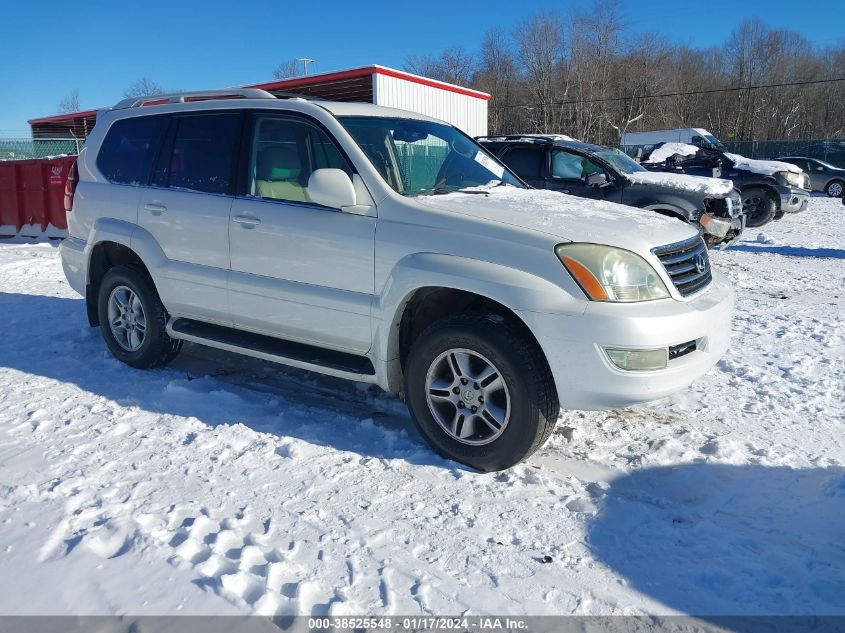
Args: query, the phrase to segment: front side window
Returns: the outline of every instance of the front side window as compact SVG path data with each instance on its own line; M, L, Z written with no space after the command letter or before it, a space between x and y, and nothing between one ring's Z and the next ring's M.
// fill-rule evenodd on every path
M249 194L255 196L270 199L303 202L311 202L308 190L309 178L315 169L330 168L342 169L351 177L353 171L337 146L322 129L305 121L289 118L266 116L255 121L250 163Z
M107 133L97 158L97 167L110 182L125 184L147 184L156 148L166 120L166 116L141 116L119 120L112 125Z
M400 194L411 196L444 193L472 187L502 183L523 187L519 179L495 158L471 138L449 125L426 121L387 117L339 117L341 122L387 183Z
M167 171L169 174L168 183L170 187L209 193L224 194L229 193L234 163L239 136L241 115L236 112L216 114L187 115L178 118L177 127Z
M557 151L553 154L552 165L552 173L553 177L569 180L585 180L589 175L597 173L603 173L604 171L601 167L587 157L564 151Z

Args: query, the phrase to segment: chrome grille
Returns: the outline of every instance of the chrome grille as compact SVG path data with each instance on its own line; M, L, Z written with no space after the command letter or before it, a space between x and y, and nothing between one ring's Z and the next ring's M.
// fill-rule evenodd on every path
M702 290L708 286L712 280L711 267L705 243L699 236L685 241L651 249L658 258L681 295L686 297Z

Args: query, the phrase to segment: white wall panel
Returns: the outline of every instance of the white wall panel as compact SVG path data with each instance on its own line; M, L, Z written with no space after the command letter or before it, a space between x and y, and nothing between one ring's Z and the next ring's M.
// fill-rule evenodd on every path
M374 84L374 103L378 105L403 109L438 118L450 123L472 136L487 135L487 108L488 104L486 100L381 74L375 74L373 78Z

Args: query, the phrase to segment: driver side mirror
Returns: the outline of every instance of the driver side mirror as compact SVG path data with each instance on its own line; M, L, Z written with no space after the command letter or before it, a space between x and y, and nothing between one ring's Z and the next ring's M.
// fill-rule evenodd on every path
M586 185L593 187L602 187L606 186L610 184L607 175L604 173L599 172L590 174L586 178Z

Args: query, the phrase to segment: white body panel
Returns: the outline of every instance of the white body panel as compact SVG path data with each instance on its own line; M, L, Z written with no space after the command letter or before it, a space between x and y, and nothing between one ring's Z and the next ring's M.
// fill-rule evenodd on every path
M698 128L678 128L676 129L659 130L644 132L631 132L624 134L620 144L624 146L645 145L653 145L661 142L674 143L692 144L693 137L713 136L706 129Z
M382 74L373 74L373 101L375 105L412 111L448 122L473 137L487 135L488 101L481 98L408 81L400 78Z
M80 186L71 215L71 237L62 244L63 267L72 287L83 293L90 279L88 261L96 244L107 240L130 246L149 270L172 317L197 315L188 302L206 302L207 321L232 322L243 329L367 356L376 372L367 379L394 393L402 389L398 331L404 308L418 289L435 287L465 290L494 300L518 315L536 337L552 370L563 407L611 408L662 397L690 383L717 362L728 342L733 291L719 274L708 288L688 298L679 295L651 249L697 236L691 227L649 212L555 193L505 187L485 195L454 194L419 198L401 196L387 184L335 116L347 115L427 117L364 104L245 99L145 107L149 114L193 109L270 108L306 114L319 122L345 152L359 179L357 205L340 209L199 194L184 214L179 235L170 235L159 218L132 219L131 200L159 199L161 193L149 187L126 187L127 201L117 200L115 190L96 170L92 152L80 156ZM670 290L671 298L635 304L605 304L589 301L554 254L555 245L569 241L606 244L635 252L651 264ZM632 348L673 345L693 340L701 342L698 350L657 372L620 371L610 364L601 346ZM147 113L135 110L104 114L87 147L96 149L113 119ZM237 217L254 217L262 222L249 226L233 220ZM226 299L216 299L220 280L225 279ZM359 376L325 368L325 372L361 380ZM191 238L201 242L192 253Z

